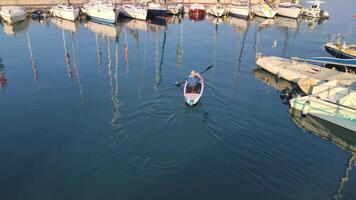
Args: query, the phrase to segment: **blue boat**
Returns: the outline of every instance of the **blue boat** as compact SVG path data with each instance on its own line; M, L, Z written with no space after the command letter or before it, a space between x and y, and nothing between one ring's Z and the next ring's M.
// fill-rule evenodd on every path
M329 64L341 66L346 66L354 68L356 68L356 59L345 59L330 57L319 57L301 58L294 57L291 59L297 60L311 62L321 63L325 64Z
M348 45L344 44L342 45L339 43L328 43L323 46L328 53L337 58L350 59L356 59L356 45Z

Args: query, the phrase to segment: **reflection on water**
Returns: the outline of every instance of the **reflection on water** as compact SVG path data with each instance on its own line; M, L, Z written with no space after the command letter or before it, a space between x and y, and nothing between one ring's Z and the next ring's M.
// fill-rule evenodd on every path
M2 106L0 144L1 155L6 162L0 166L1 184L7 192L5 199L25 199L31 195L43 199L62 198L91 199L86 195L119 199L219 199L223 192L227 199L239 197L246 199L260 199L262 195L268 199L324 199L353 197L354 177L355 148L356 144L353 134L314 118L300 116L293 112L288 113L288 108L281 103L278 93L265 93L265 83L279 90L295 87L291 83L281 80L261 69L253 69L255 52L262 51L279 56L291 53L302 54L322 44L305 44L303 34L315 34L318 38L325 33L318 29L311 33L304 21L279 18L269 20L263 19L246 20L235 18L216 19L210 16L198 23L176 16L166 18L144 21L123 18L114 26L89 21L75 22L49 18L49 26L30 21L30 28L16 29L23 33L10 38L7 33L0 34L0 38L11 50L0 50L0 87L6 89L1 95L0 102ZM193 108L185 106L181 88L175 86L172 82L183 80L193 67L198 70L205 68L202 63L215 66L204 74L206 85L201 103ZM68 184L76 185L82 191L91 191L84 194L80 192L67 190ZM284 41L274 49L270 46L276 38ZM40 75L41 89L27 83L39 80ZM31 64L34 77L29 73ZM64 124L67 128L65 132L61 129ZM9 156L7 152L17 152ZM301 134L306 131L313 134ZM39 98L43 103L37 104Z
M5 23L1 24L3 25L4 34L5 33L8 35L15 35L17 33L24 32L27 28L29 25L29 20L27 19L25 20L24 20L20 22L12 24Z

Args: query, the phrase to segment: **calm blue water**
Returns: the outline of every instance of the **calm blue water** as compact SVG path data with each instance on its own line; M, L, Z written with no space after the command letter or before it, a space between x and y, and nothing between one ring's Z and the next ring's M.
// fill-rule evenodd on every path
M255 52L286 57L294 56L327 55L321 48L328 36L338 32L348 32L352 43L353 35L350 26L355 24L356 6L352 0L347 0L342 4L335 0L323 5L331 15L331 19L323 22L297 21L280 18L268 21L257 18L251 21L229 18L220 21L210 18L200 21L171 18L165 26L132 20L122 20L115 26L107 26L88 21L75 23L54 19L41 23L29 20L13 28L1 23L0 42L0 106L0 199L208 199L356 199L356 134L311 117L302 118L283 104L278 91L291 84L255 67ZM174 86L174 82L184 79L193 68L199 71L212 64L213 68L204 74L207 85L199 106L191 108L185 106L181 88ZM261 29L261 23L268 25Z

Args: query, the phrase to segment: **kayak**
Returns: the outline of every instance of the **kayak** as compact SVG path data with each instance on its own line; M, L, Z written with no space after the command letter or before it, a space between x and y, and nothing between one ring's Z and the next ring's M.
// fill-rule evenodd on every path
M198 103L199 100L202 96L204 89L204 81L200 81L198 85L198 86L192 88L188 86L188 82L186 79L184 87L184 92L185 102L190 106L192 106Z

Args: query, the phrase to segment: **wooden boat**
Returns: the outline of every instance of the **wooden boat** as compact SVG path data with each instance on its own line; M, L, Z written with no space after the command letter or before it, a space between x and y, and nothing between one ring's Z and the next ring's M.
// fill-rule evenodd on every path
M185 102L190 106L192 106L198 103L198 102L202 96L204 89L204 81L200 81L199 85L193 89L192 90L189 86L188 88L188 82L186 79L184 87L184 92Z
M192 4L189 8L189 15L193 15L204 16L205 14L206 10L204 6L205 5L199 4Z
M356 45L350 45L342 44L338 42L330 42L326 44L325 43L324 47L326 51L335 57L339 58L352 59L356 59Z

